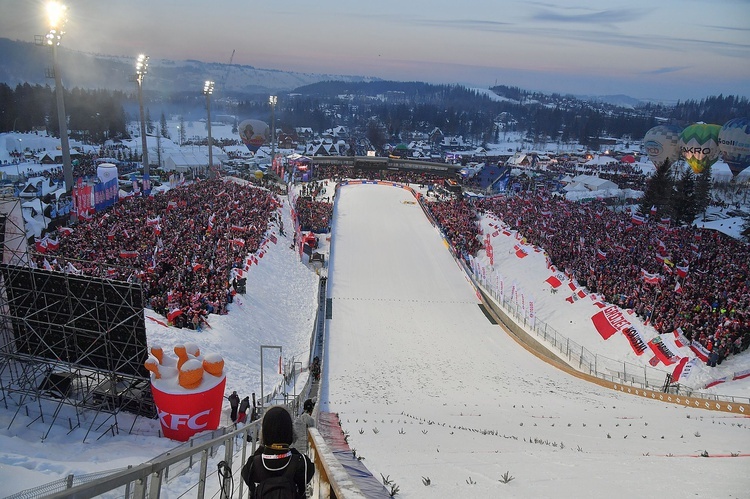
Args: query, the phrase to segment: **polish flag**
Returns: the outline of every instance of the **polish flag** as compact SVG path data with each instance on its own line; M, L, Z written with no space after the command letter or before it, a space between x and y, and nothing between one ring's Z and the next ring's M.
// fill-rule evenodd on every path
M170 322L172 322L179 316L183 314L183 313L182 309L174 307L167 315L167 317Z
M644 282L648 283L649 284L658 284L661 282L661 278L663 278L658 274L652 274L647 272L643 269L641 269L641 275L643 276Z
M687 276L689 270L689 266L675 266L676 272L679 277L684 278Z

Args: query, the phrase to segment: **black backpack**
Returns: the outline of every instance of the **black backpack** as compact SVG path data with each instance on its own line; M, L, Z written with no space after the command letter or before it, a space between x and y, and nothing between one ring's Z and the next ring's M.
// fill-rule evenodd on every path
M297 499L300 497L297 493L297 487L294 479L298 460L298 456L292 455L290 461L284 470L282 475L268 478L260 482L255 488L254 499ZM253 461L253 465L258 465L263 466L262 457L256 456L259 459Z

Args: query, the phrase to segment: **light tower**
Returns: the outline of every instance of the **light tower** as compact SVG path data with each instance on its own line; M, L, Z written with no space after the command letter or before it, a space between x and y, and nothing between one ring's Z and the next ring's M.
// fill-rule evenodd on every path
M269 98L269 102L271 106L272 113L271 134L271 142L272 160L271 158L272 163L271 165L273 168L273 163L275 159L276 138L275 119L275 109L277 102L277 96L271 95Z
M74 181L70 153L70 149L67 126L67 120L64 102L64 90L62 84L57 54L57 49L64 33L63 28L67 19L66 16L67 7L56 1L50 1L46 7L50 30L45 36L44 43L52 48L52 54L53 66L52 70L55 82L55 89L61 147L63 163L63 169L66 192L72 192Z
M149 173L148 142L147 142L145 116L142 93L142 86L144 78L147 72L149 57L143 54L137 56L136 67L135 80L137 84L140 119L140 129L142 145L142 158L144 179L150 178Z
M208 157L209 161L208 170L208 174L209 178L214 178L213 167L212 146L211 123L210 97L214 89L214 82L210 80L206 80L204 84L203 93L206 97L207 120L208 142Z

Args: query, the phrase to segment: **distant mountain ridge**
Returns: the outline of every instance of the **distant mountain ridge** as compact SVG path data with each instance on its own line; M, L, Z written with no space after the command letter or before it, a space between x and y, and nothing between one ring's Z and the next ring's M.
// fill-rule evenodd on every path
M149 70L144 88L150 92L173 93L202 89L204 82L211 79L227 94L265 94L290 91L298 87L329 80L352 82L378 81L377 78L358 76L292 72L257 68L247 65L203 62L195 60L178 61L163 59L149 59ZM135 90L134 75L136 54L130 57L77 52L65 48L63 43L58 52L63 82L66 88L104 89L131 92ZM53 82L44 75L52 65L50 51L33 43L0 38L0 81L14 87L18 84L27 83L53 86Z

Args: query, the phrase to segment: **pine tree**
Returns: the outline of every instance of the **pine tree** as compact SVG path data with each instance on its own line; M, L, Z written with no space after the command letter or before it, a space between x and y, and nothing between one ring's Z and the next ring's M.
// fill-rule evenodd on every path
M184 117L180 114L179 129L179 142L181 146L184 142L185 144L186 137L186 133ZM232 131L236 132L236 129Z
M672 192L671 207L673 220L677 225L688 224L692 224L698 212L695 201L695 193L696 187L695 176L691 168L687 167L682 172L676 182Z
M695 188L695 207L696 213L705 213L710 204L711 199L712 177L712 169L710 165L698 175Z
M662 216L671 216L671 194L674 182L671 171L671 162L667 158L661 165L657 165L656 173L648 180L645 192L640 204L640 212L644 214L650 213L652 207L656 207L658 213Z
M162 111L160 119L160 126L161 136L164 138L171 139L170 134L168 129L167 120L164 112Z
M150 115L150 110L148 107L146 110L146 130L147 134L153 134L155 127Z

